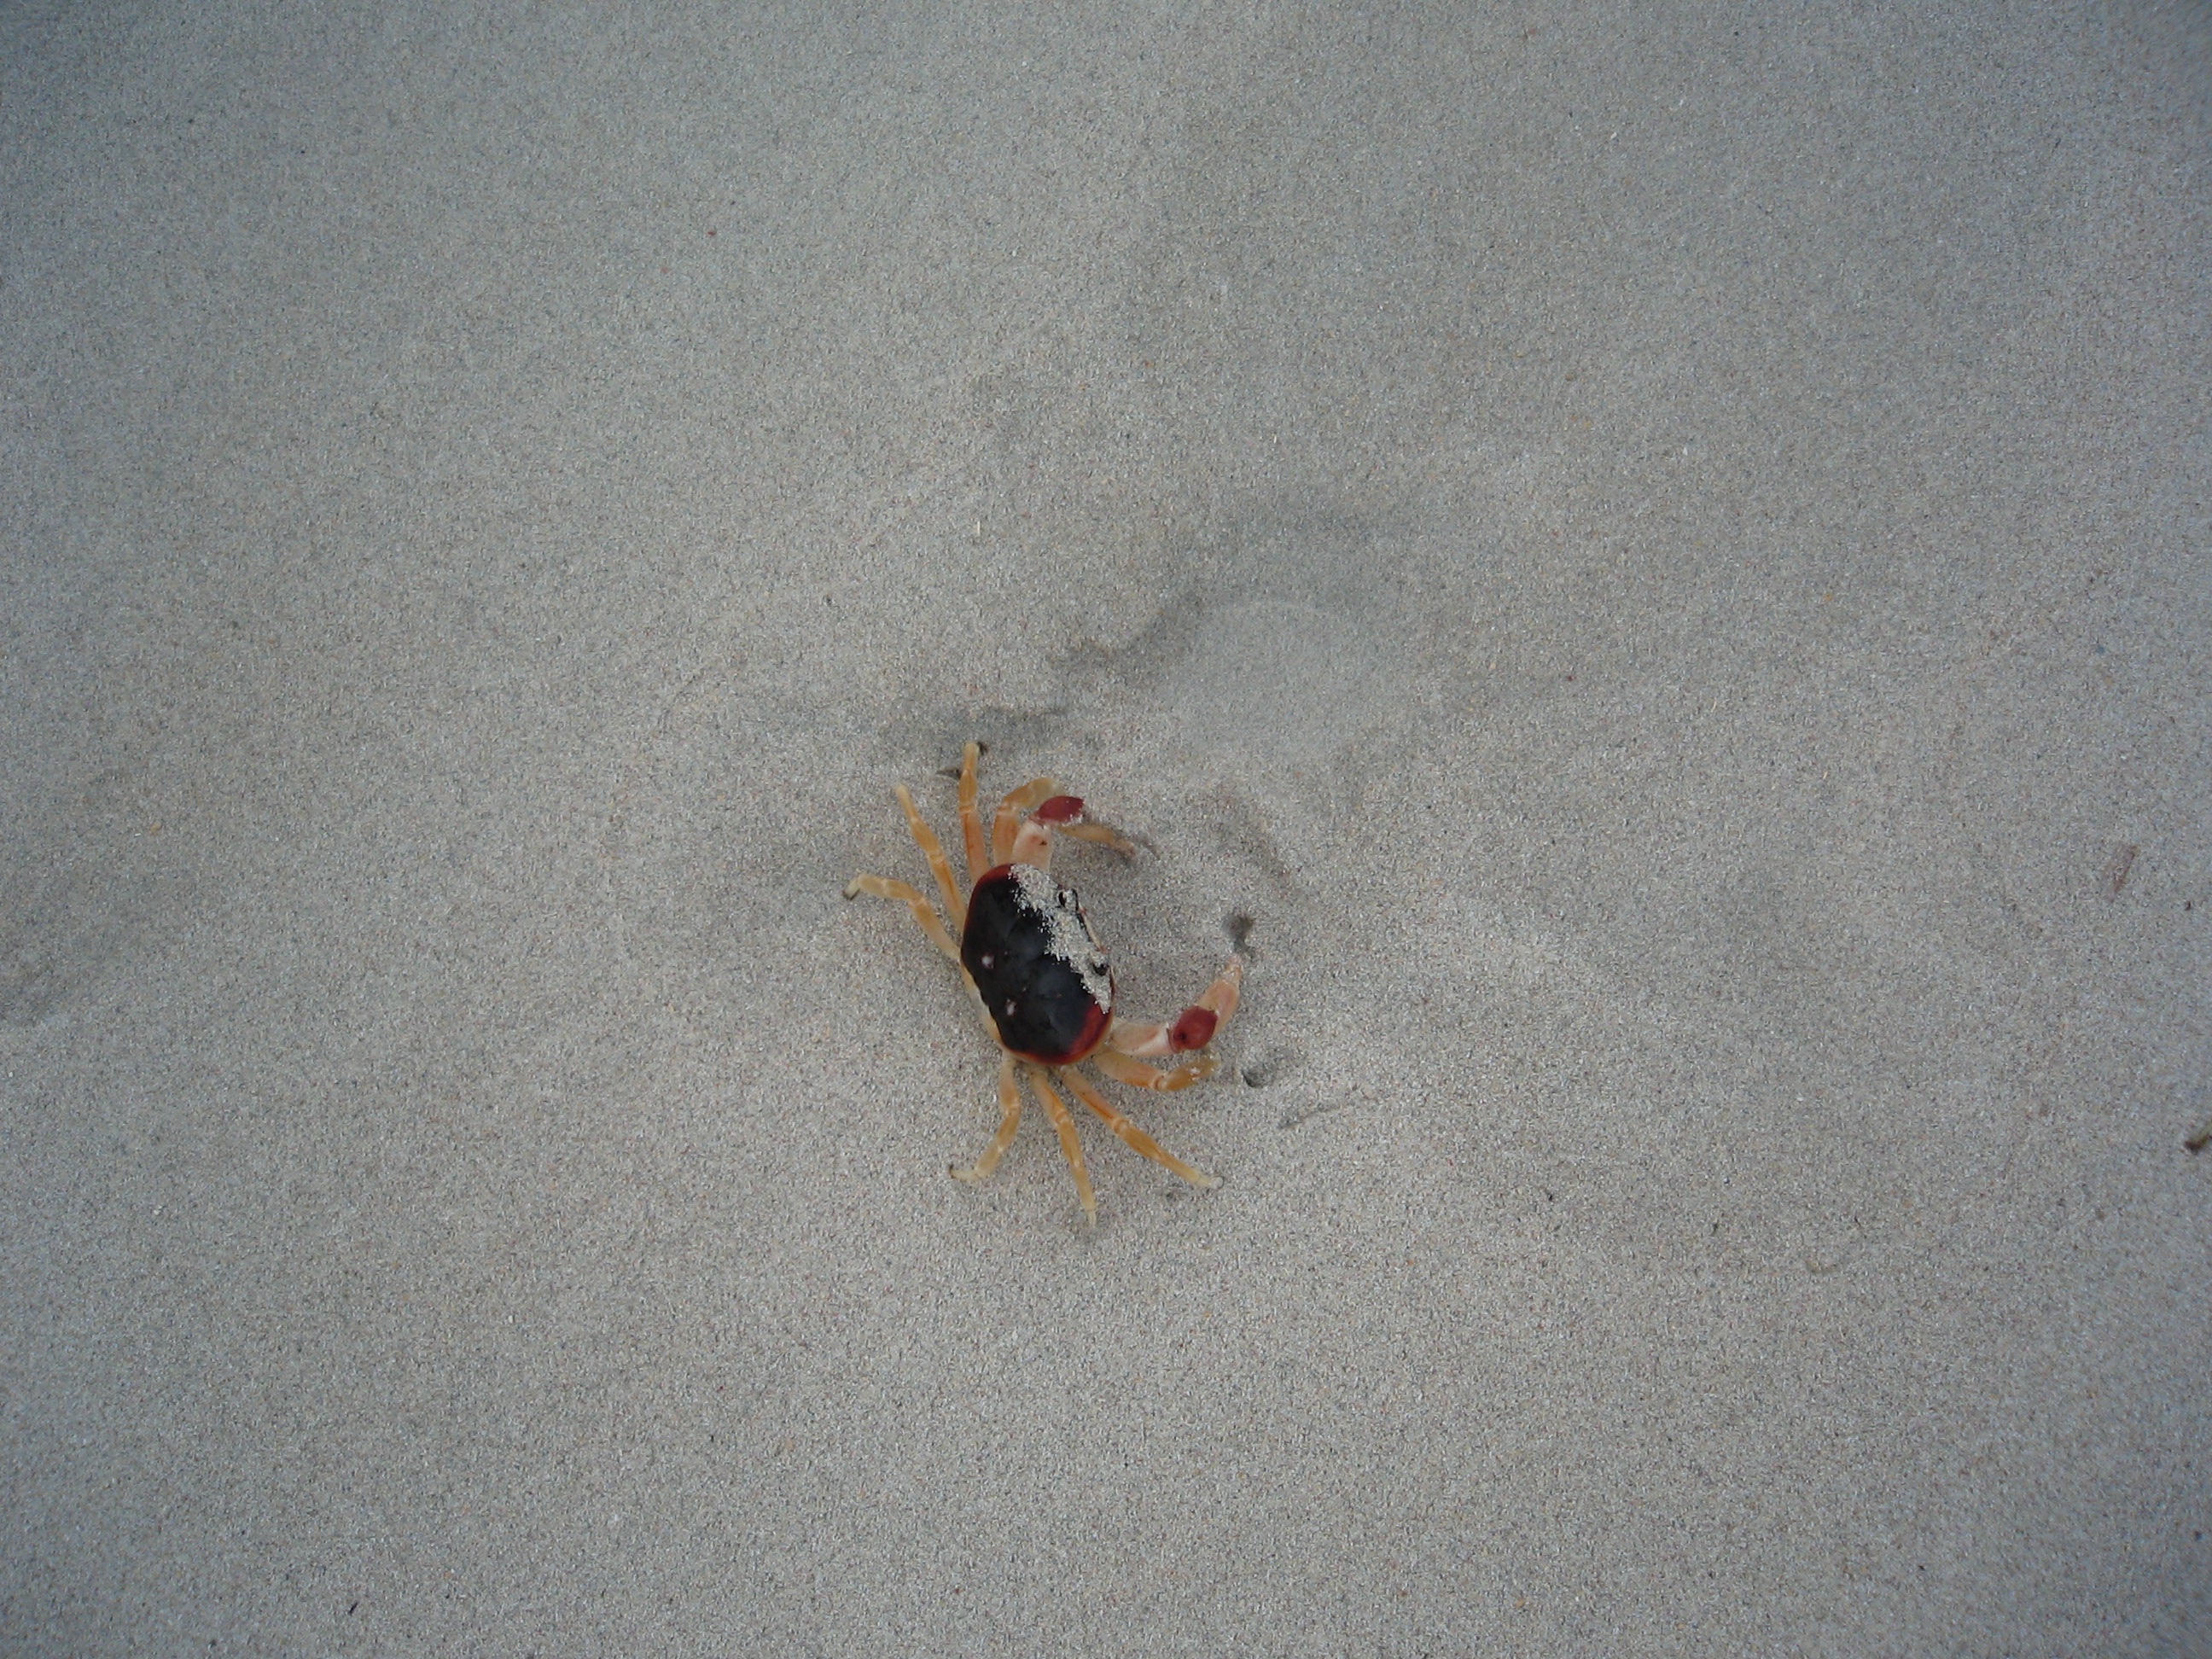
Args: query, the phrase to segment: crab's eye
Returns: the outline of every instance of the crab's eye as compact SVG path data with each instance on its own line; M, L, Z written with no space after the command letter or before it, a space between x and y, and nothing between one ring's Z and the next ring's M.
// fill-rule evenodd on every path
M995 963L994 953L979 953L978 961L982 969L988 969L994 967Z

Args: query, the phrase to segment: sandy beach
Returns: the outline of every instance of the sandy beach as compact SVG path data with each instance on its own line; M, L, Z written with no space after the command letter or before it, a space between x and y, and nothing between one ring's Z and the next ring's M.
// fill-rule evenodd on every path
M0 1654L1523 1655L2212 1655L2212 27L2201 6L726 8L145 4L0 13ZM1205 1085L1113 1100L1220 1187L1200 1191L1085 1121L1096 1229L1036 1109L988 1182L954 1182L998 1125L997 1055L952 971L899 905L841 896L855 872L927 884L893 786L957 846L952 769L975 738L988 792L1049 774L1138 845L1061 849L1133 1017L1173 1017L1243 940L1249 971Z

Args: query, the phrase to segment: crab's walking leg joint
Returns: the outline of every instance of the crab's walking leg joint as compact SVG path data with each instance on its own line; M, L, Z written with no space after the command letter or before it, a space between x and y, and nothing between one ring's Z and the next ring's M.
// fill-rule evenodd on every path
M1197 1170L1162 1149L1152 1139L1113 1106L1080 1075L1071 1070L1061 1070L1060 1077L1079 1099L1098 1115L1118 1137L1139 1154L1164 1166L1188 1181L1204 1188L1219 1186L1218 1179Z
M1103 1045L1086 1057L1109 1078L1131 1085L1160 1092L1176 1092L1213 1076L1218 1068L1218 1062L1210 1055L1202 1055L1182 1065L1165 1069L1156 1069Z
M976 770L981 745L972 740L965 745L958 788L958 801L969 882L972 884L989 868L988 848L979 815Z
M1238 1005L1243 964L1241 958L1232 956L1222 974L1200 998L1170 1025L1115 1019L1107 1038L1108 1046L1121 1054L1141 1058L1158 1058L1204 1048L1234 1013ZM1130 1080L1119 1073L1113 1073L1122 1080Z
M1073 1121L1064 1103L1047 1081L1042 1070L1033 1066L1029 1071L1030 1079L1052 1119L1065 1158L1070 1168L1087 1224L1096 1227L1097 1203Z
M908 789L902 784L895 786L895 793L908 822L912 836L929 862L953 931L957 933L965 924L965 903L940 842L920 814Z
M918 923L936 945L958 966L960 963L959 951L933 908L921 893L904 882L866 874L856 876L843 890L848 900L860 893L901 901L908 904Z
M998 1086L1003 1116L998 1133L975 1164L968 1168L951 1167L950 1173L957 1179L977 1182L990 1176L1016 1134L1024 1109L1017 1082L1016 1062L1011 1054L1003 1055Z

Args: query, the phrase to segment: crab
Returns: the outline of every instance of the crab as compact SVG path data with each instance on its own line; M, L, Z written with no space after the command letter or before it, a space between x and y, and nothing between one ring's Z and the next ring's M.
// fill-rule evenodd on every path
M942 847L902 784L894 791L935 879L945 915L914 885L879 876L859 874L843 890L848 899L864 893L906 903L926 935L952 962L1002 1054L998 1084L1002 1122L974 1165L949 1167L954 1178L979 1182L993 1173L1015 1136L1024 1109L1020 1085L1025 1079L1051 1118L1088 1225L1096 1225L1097 1201L1072 1113L1052 1084L1055 1079L1132 1149L1202 1188L1219 1182L1164 1150L1074 1068L1087 1062L1116 1082L1158 1092L1176 1092L1212 1076L1218 1064L1206 1049L1237 1007L1243 964L1236 954L1206 991L1171 1023L1139 1022L1117 1017L1109 961L1074 892L1050 873L1055 836L1062 835L1133 855L1134 847L1106 824L1086 820L1081 799L1059 793L1053 779L1036 777L1007 794L997 807L987 842L978 807L978 743L968 743L959 776L958 803L969 885L963 891ZM1173 1059L1166 1067L1144 1062Z

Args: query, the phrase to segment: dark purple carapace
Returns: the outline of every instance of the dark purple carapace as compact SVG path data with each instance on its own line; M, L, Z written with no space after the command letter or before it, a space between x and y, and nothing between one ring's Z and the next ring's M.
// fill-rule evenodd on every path
M1020 1057L1048 1066L1067 1066L1083 1059L1099 1045L1110 1024L1114 993L1108 962L1073 893L1045 871L1030 865L1013 862L988 870L973 884L960 955L1006 1048Z

